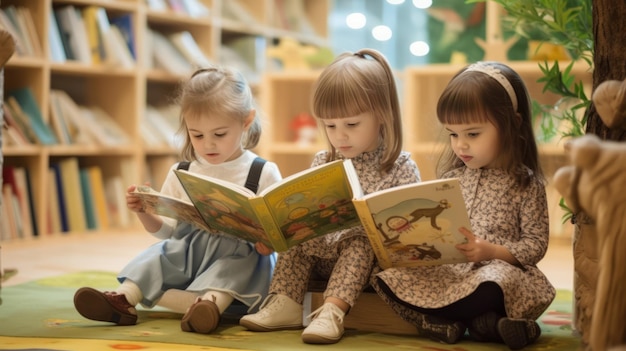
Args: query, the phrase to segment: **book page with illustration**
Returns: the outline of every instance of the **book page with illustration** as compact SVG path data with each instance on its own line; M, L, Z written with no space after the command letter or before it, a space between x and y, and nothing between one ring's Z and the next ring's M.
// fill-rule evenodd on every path
M258 196L237 185L181 170L175 171L180 181L194 205L209 227L244 238L252 236L255 240L249 241L260 241L279 252L305 241L339 230L349 228L361 224L351 200L360 193L358 179L351 160L330 162L295 174L263 190Z
M208 227L215 231L226 233L251 242L261 242L270 247L274 246L266 233L253 208L250 199L256 196L253 192L246 188L236 184L210 177L192 173L185 170L174 170L177 176L195 208Z
M310 239L340 230L350 228L361 224L352 201L354 197L361 196L362 192L356 172L350 160L338 160L305 171L306 176L302 173L287 178L276 186L265 190L262 194L264 204L277 226L288 248L292 246Z
M165 195L148 186L137 186L137 187L133 194L141 199L143 206L143 210L147 213L157 214L158 215L177 219L177 220L193 224L207 231L210 229L199 214L197 209L189 202Z
M431 265L466 262L466 257L456 249L454 245L466 242L466 238L457 229L461 227L471 228L458 178L436 180L400 186L370 194L354 202L381 266L385 269L390 267Z

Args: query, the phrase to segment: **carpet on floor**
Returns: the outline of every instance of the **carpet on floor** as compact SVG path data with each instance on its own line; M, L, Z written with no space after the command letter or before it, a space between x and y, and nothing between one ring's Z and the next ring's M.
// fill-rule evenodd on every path
M73 306L73 294L79 287L88 286L103 290L112 290L117 284L114 273L87 271L54 277L2 288L0 292L0 350L64 350L68 351L87 350L93 351L132 350L170 351L201 350L223 351L228 350L260 350L265 351L320 350L320 346L303 344L300 338L300 331L284 331L261 333L250 332L239 326L235 315L227 316L216 332L209 335L181 332L180 327L180 315L160 308L152 309L138 308L139 318L137 325L121 327L85 319L76 312ZM442 344L420 337L347 330L343 339L337 344L321 346L326 350L357 350L362 351L387 349L443 351L498 350L506 349L503 344L487 343L477 343L464 338L460 343L453 345ZM571 325L572 297L571 291L559 290L555 301L539 320L543 333L538 342L524 350L570 351L580 349L580 339L573 331Z

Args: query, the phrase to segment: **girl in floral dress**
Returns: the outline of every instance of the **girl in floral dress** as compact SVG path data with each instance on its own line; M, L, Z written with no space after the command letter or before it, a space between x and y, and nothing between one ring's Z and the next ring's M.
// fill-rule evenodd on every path
M359 176L365 194L401 185L419 181L419 170L407 152L402 151L402 132L400 108L393 74L385 57L375 50L364 49L354 53L346 53L341 55L320 74L313 98L313 112L329 142L329 151L321 151L315 156L312 167L337 159L351 159ZM253 331L267 331L302 328L303 300L311 274L314 272L329 280L324 293L324 304L310 315L313 319L301 335L305 343L326 344L338 342L344 334L343 319L367 283L374 264L375 256L362 225L351 229L339 231L302 243L279 255L270 287L270 294L256 314L244 316L240 321L241 325Z
M457 249L464 253L470 263L413 268L390 268L374 275L372 285L381 297L403 318L416 326L420 334L442 342L455 343L469 330L469 335L473 340L504 343L511 349L520 349L536 341L541 332L536 320L547 308L555 297L555 289L536 265L546 254L549 236L549 226L546 193L531 121L530 97L520 76L506 65L494 62L479 62L462 69L448 84L438 101L437 110L438 118L449 135L448 149L438 164L438 175L444 178L459 177L472 228L459 228L468 239L467 243L458 245Z

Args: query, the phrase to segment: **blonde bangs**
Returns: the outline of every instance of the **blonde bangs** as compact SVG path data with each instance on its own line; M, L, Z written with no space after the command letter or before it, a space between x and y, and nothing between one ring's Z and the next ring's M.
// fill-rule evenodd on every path
M369 95L367 90L363 83L363 78L361 74L348 69L342 65L337 65L334 69L320 77L318 83L319 89L317 89L313 100L313 114L320 119L341 118L355 116L373 110Z
M183 117L187 120L195 120L205 116L210 115L213 111L208 110L206 105L198 101L190 102L181 106L181 110L180 112Z

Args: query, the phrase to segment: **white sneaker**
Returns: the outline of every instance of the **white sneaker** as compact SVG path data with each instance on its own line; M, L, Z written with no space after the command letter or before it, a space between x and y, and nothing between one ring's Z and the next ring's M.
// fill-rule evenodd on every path
M246 315L241 318L239 324L248 329L254 331L270 331L296 329L302 328L302 322L303 306L287 296L278 294L267 296L257 313Z
M343 320L345 313L338 307L334 304L330 303L324 303L322 306L308 316L307 318L314 318L303 332L302 335L302 339L305 343L312 344L330 344L338 342L342 338L344 331Z

